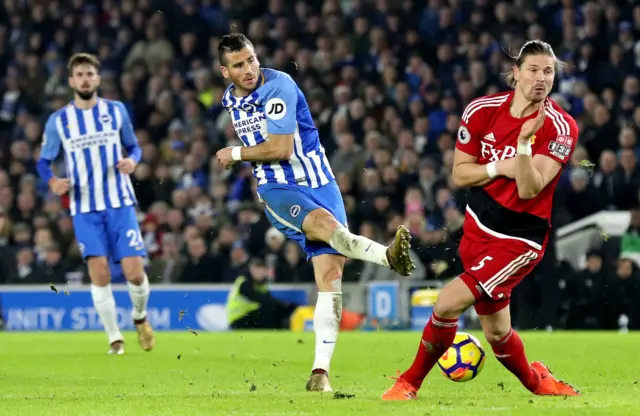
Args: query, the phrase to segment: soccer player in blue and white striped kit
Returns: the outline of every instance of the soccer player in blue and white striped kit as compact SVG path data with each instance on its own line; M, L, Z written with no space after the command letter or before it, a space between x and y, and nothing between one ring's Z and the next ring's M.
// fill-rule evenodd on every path
M76 239L89 270L92 300L108 337L110 354L124 354L124 338L118 326L115 302L110 283L110 260L119 263L127 280L133 306L132 315L142 349L149 351L155 346L155 336L146 318L150 287L143 263L146 251L136 216L136 199L130 177L141 157L141 151L128 114L122 102L103 99L97 96L100 79L100 63L94 55L79 53L71 57L68 64L69 84L74 91L74 100L50 116L46 122L40 158L37 165L39 173L55 194L60 195L70 192L70 207ZM59 155L62 147L68 178L55 177L51 165ZM123 158L123 146L128 156Z
M409 256L410 233L403 225L399 227L392 245L386 247L365 237L353 234L348 229L344 204L313 120L305 97L291 77L285 73L270 69L261 69L252 44L244 35L236 33L224 36L219 43L218 52L222 75L232 83L223 95L222 103L231 115L235 131L245 146L229 147L219 150L216 158L226 169L239 161L251 161L258 186L257 192L265 208L265 213L272 224L289 238L300 245L312 262L319 292L314 317L314 330L316 337L315 360L306 387L308 391L331 391L328 375L331 360L338 334L342 309L341 279L346 258L368 261L390 268L402 275L408 275L415 267Z

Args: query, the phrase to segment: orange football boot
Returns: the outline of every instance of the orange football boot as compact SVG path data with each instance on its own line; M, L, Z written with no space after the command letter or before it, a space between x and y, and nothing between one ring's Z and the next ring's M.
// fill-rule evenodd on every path
M417 389L407 381L401 378L401 373L397 371L397 377L391 377L395 382L393 386L382 395L382 399L386 401L392 401L413 400L417 398Z
M540 375L540 385L533 393L537 395L564 396L580 396L580 392L568 383L555 378L547 366L540 361L531 363L531 367Z

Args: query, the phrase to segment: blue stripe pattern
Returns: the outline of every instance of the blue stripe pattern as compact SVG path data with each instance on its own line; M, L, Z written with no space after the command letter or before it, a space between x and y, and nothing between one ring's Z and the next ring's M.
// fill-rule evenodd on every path
M73 172L74 184L75 213L81 213L81 201L80 180L78 170L78 163L75 151L71 155L73 162L74 168Z
M102 171L108 174L108 169L107 148L105 145L101 145L99 149L100 153L100 162ZM105 196L105 203L108 208L115 208L111 201L111 194L116 190L112 190L108 185L107 176L105 173L105 186L103 187Z
M293 123L291 119L291 111L295 111L294 151L290 160L275 161L270 163L253 163L254 174L259 180L259 185L269 182L317 187L326 185L334 180L334 176L326 158L324 149L320 142L318 132L315 126L305 97L290 76L282 72L269 69L261 69L258 87L248 95L243 97L234 97L235 85L230 85L223 95L221 103L230 113L237 135L245 146L258 145L266 140L269 126L279 129L284 128L288 132ZM287 112L280 117L267 119L266 115L268 102L273 99L279 99L288 106ZM279 122L284 116L289 118ZM290 89L293 83L295 90Z
M121 131L122 123L118 123L117 114L124 121L128 114L122 114L122 104L98 98L98 104L87 110L82 110L71 103L54 113L51 118L56 124L59 133L63 135L60 139L65 155L68 176L74 181L70 195L71 214L76 215L81 213L96 212L108 209L114 209L135 204L135 192L115 166L122 157L120 152L122 140ZM111 185L108 178L113 175Z
M275 178L274 170L273 169L269 163L265 163L262 165L262 169L264 170L267 181L273 181ZM253 134L256 144L259 144L264 142L265 140L263 136L261 135L259 131L257 131L253 133Z

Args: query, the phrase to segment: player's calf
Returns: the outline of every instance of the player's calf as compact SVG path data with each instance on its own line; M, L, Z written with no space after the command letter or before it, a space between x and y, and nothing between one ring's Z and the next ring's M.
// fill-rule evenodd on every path
M133 320L141 322L145 320L147 313L147 306L150 290L148 278L144 270L143 261L141 257L126 257L121 260L122 269L128 284L129 292L133 307L132 316Z
M123 341L123 337L118 327L115 301L110 283L109 266L106 257L100 256L87 258L87 263L89 274L91 281L91 294L93 303L104 329L107 334L110 345L118 341Z
M541 380L539 375L530 365L526 356L523 343L517 332L511 328L511 317L508 303L504 303L485 298L476 305L476 308L485 337L491 346L497 360L508 370L517 377L526 388L533 392L538 388Z
M414 399L425 378L439 359L453 343L457 330L458 319L465 310L475 302L475 296L460 278L456 278L446 286L439 294L432 316L423 331L416 355L412 364L409 369L395 378L396 382L382 397L383 400L407 400Z
M410 232L404 227L399 227L393 243L388 247L362 236L353 234L341 224L326 209L320 208L312 211L304 218L302 229L307 239L314 241L323 241L341 254L348 258L375 263L392 269L402 275L408 275L416 268L410 257Z
M317 391L324 392L331 391L328 375L332 357L338 337L342 313L342 300L341 281L345 258L339 255L331 254L323 254L312 258L315 278L319 289L314 316L315 348L315 357L312 369L312 373L307 382L306 391Z
M151 326L147 320L147 305L150 292L150 288L148 278L145 272L142 257L135 256L133 257L126 257L121 260L123 272L128 282L129 293L133 305L132 316L136 329L140 346L143 350L148 351L152 349L155 345L155 336Z

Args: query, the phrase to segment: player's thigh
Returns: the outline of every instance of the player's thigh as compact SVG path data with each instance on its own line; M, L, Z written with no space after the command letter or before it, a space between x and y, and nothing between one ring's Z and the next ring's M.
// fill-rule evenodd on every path
M258 188L258 194L266 210L272 219L283 226L299 233L303 233L303 222L309 213L322 207L308 195L306 187L296 186L281 184L268 183Z
M341 225L346 226L346 215L339 190L336 184L332 182L327 185L316 189L305 187L271 183L260 186L258 190L261 199L265 205L265 209L280 223L296 231L305 234L306 240L328 242L333 230Z
M309 241L304 233L300 230L284 223L275 217L270 210L265 208L265 215L275 229L276 228L281 232L290 240L298 244L305 254L307 260L325 254L333 254L338 255L338 252L326 243L320 242Z
M344 256L337 254L320 254L312 257L312 261L315 279L319 289L322 291L342 292L341 281L346 259Z
M111 282L110 276L110 270L109 263L107 257L103 256L91 256L86 259L88 271L89 276L92 283L97 286L103 287L107 285Z
M106 218L103 212L92 212L88 213L80 213L73 216L72 219L74 231L79 248L84 260L91 257L107 257L109 254L109 249L106 225Z
M434 307L434 311L436 315L442 318L454 319L458 317L468 308L476 302L476 295L470 289L466 283L460 276L451 281L442 289L438 295L438 298Z
M310 195L321 208L311 213L304 222L306 223L313 215L321 215L330 217L321 223L324 224L317 227L320 234L324 234L314 240L307 238L305 251L310 258L314 259L321 256L328 255L336 262L340 264L340 277L344 268L344 263L346 259L326 242L330 239L332 231L339 226L348 227L347 217L342 196L336 182L330 182L329 184L309 191Z
M342 226L347 227L347 217L343 199L338 185L334 182L330 182L330 183L319 188L309 190L308 192L317 204L323 208Z
M335 229L339 227L347 227L347 217L342 196L336 182L331 182L319 188L307 190L307 192L310 196L321 208L310 212L305 219L303 223L303 231L309 240L316 241L325 242L329 241Z
M137 218L134 206L129 206L105 211L107 216L107 225L106 229L112 261L119 262L124 258L131 257L139 257L144 258L146 255L146 250ZM126 277L126 271L123 266L123 271Z

